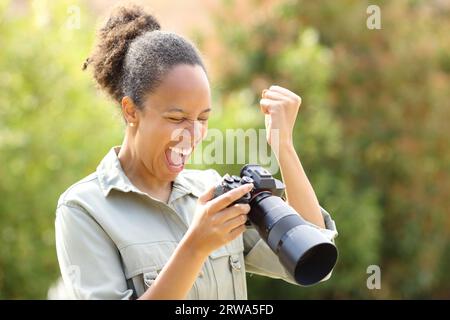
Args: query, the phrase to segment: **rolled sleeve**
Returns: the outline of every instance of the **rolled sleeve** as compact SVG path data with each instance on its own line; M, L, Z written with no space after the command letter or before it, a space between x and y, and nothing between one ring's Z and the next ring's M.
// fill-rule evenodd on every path
M57 207L55 223L57 256L67 297L78 299L131 299L134 291L127 288L127 283L123 270L119 253L114 243L101 227L82 207L63 204Z
M294 278L290 275L281 263L276 255L259 235L255 228L250 228L245 231L243 236L244 240L244 244L245 264L247 272L284 280L285 281L297 285ZM331 216L324 208L320 207L326 228L320 228L310 222L306 223L318 229L333 243L338 234L335 223ZM321 280L322 281L326 281L331 277L332 271Z

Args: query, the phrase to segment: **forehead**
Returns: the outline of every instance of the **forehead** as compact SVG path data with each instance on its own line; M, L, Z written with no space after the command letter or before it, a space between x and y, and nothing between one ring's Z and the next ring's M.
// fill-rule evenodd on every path
M161 83L147 98L147 102L153 107L161 111L166 111L175 107L183 109L187 112L196 111L197 108L202 110L210 106L210 89L207 77L201 66L197 65L194 66L182 64L174 67L166 74Z

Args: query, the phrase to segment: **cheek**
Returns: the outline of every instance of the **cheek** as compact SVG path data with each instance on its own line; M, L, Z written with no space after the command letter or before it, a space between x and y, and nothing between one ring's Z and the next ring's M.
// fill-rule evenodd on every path
M148 143L157 146L162 147L166 144L171 140L175 133L177 128L171 124L163 123L156 123L153 125L143 129L143 136Z
M164 152L170 142L171 136L173 129L170 125L154 124L156 125L147 126L140 128L139 132L137 136L137 144L139 149L139 153L141 154L143 159L147 159L147 161L159 156L160 154Z

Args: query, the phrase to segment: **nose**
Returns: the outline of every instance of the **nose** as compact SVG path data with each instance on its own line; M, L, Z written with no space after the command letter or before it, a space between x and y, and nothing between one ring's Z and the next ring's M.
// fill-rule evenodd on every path
M203 138L204 129L204 125L199 121L188 121L188 124L181 128L176 129L172 134L172 140L176 141L180 147L186 148L193 147L199 143Z
M189 135L190 135L192 144L195 145L201 140L202 140L203 126L204 126L200 121L194 120L193 122L189 121L189 124L187 128Z

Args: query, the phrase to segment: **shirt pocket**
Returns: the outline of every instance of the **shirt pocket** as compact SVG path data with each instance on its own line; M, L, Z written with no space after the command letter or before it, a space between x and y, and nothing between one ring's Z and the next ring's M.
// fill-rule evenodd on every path
M167 241L162 242L153 242L149 243L128 245L120 250L123 262L125 275L128 283L132 283L137 297L139 297L153 284L163 268L170 258L175 250L178 244L177 242ZM187 299L198 299L198 287L195 281L186 298Z
M226 245L212 252L209 257L214 271L218 288L218 299L222 300L225 299L230 299L243 300L247 299L247 293L246 280L245 267L243 255L244 246L243 243L242 234L240 236Z

